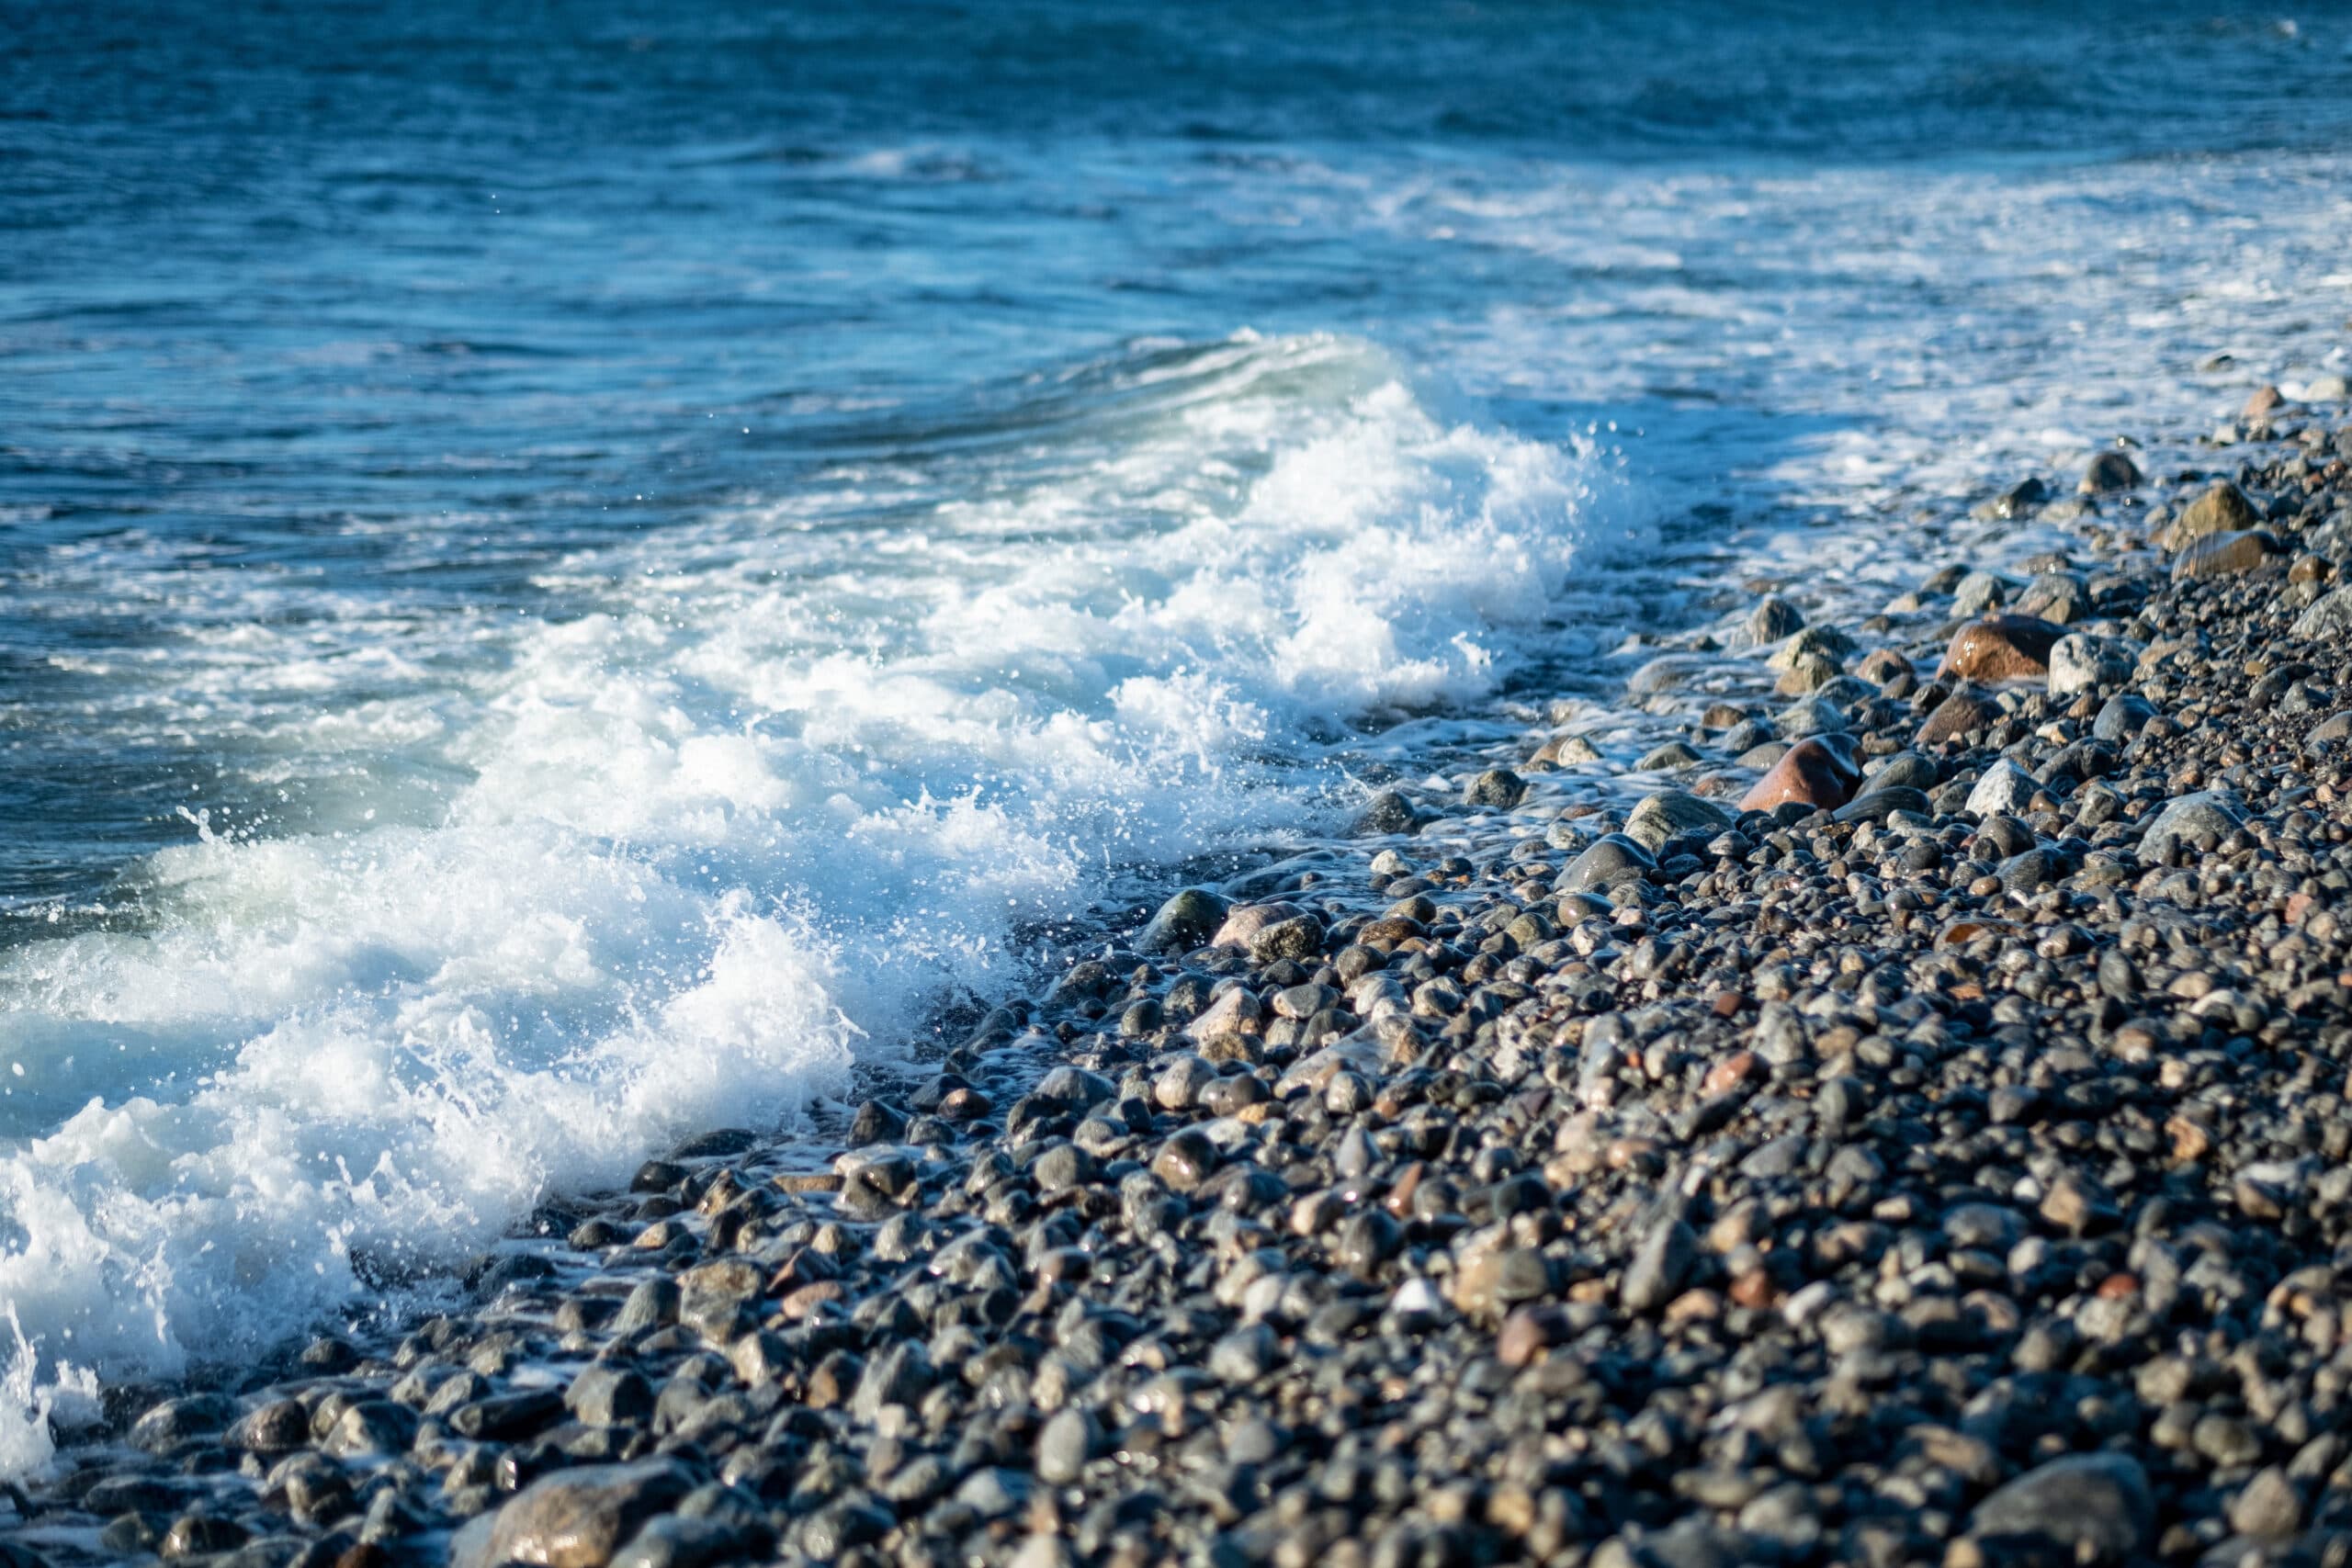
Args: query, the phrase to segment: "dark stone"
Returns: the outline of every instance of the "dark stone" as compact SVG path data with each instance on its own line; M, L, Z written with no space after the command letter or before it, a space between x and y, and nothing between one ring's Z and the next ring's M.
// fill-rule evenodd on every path
M132 1427L129 1438L132 1447L153 1453L165 1453L193 1439L218 1438L238 1416L236 1402L218 1393L198 1393L165 1401L145 1412Z
M1579 894L1607 887L1614 883L1643 874L1656 866L1656 859L1646 848L1621 833L1606 834L1584 850L1555 880L1554 892L1563 895Z
M1513 808L1523 799L1526 790L1525 782L1510 769L1489 769L1476 775L1465 789L1464 799L1467 805L1507 810Z
M1183 889L1164 902L1136 940L1136 951L1150 953L1191 952L1207 944L1231 908L1229 901L1210 891L1197 887Z
M2050 1461L2003 1485L1977 1506L1971 1521L1973 1532L1993 1540L2014 1537L2056 1543L2079 1562L2122 1562L2147 1549L2154 1531L2155 1504L2147 1475L2138 1461L2118 1453L2072 1454Z

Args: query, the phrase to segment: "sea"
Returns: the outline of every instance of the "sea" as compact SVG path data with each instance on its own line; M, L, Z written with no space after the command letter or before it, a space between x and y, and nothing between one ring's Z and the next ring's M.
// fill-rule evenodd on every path
M1753 603L1745 583L1892 596L1952 558L1951 519L2022 477L2063 493L2098 447L2206 434L2265 381L2298 389L2346 368L2352 278L2352 9L2129 4L1924 6L993 0L987 4L31 4L0 2L0 1475L40 1468L118 1386L217 1373L324 1328L360 1334L423 1307L548 1196L608 1187L684 1135L723 1126L788 1137L1128 925L1164 893L1339 834L1370 791L1451 747L1510 737L1558 693L1608 699L1647 641Z

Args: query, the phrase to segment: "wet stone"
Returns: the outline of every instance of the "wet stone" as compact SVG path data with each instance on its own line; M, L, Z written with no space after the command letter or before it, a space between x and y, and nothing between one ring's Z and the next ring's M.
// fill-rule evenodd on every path
M694 1477L684 1467L665 1459L624 1465L588 1465L560 1472L533 1482L493 1515L482 1516L459 1532L450 1552L455 1568L495 1568L502 1563L521 1562L542 1568L604 1568L642 1523L673 1507L694 1488Z
M1611 833L1594 841L1569 864L1555 883L1555 892L1563 895L1581 894L1605 888L1629 877L1637 877L1654 868L1657 861L1649 849L1626 835Z
M1791 748L1740 801L1739 811L1770 811L1791 802L1831 811L1848 803L1860 781L1850 738L1841 735L1810 738Z
M2134 488L2143 482L2143 477L2137 466L2125 452L2107 449L2093 456L2086 466L2078 488L2085 493L2105 493Z
M415 1437L419 1422L418 1413L390 1400L362 1400L345 1409L320 1444L324 1451L343 1457L405 1453Z
M1526 793L1526 784L1518 774L1507 769L1497 768L1479 773L1465 788L1464 798L1467 805L1508 810L1520 804Z
M1951 613L1956 618L1973 619L2007 604L2014 592L2014 585L1996 573L1974 570L1960 577L1951 589L1953 599Z
M1932 710L1917 733L1917 744L1932 749L1959 741L1970 733L1986 728L1998 717L1998 709L1985 694L1964 687L1951 694Z
M1194 947L1204 947L1225 921L1228 903L1204 888L1185 888L1162 904L1136 939L1136 952L1189 952Z
M144 1413L133 1426L129 1439L132 1447L153 1453L165 1453L192 1440L217 1438L239 1415L235 1401L216 1393L197 1393L164 1402Z
M1758 603L1744 625L1750 640L1757 645L1776 643L1794 635L1805 626L1804 617L1795 606L1777 595L1769 595Z
M309 1412L299 1401L289 1398L268 1403L240 1417L227 1430L222 1439L228 1448L259 1453L283 1452L306 1446L311 1438Z
M234 1551L250 1540L250 1531L233 1520L201 1513L192 1513L175 1519L155 1547L157 1555L167 1562Z
M1653 855L1668 840L1694 833L1710 837L1732 826L1732 818L1719 805L1687 791L1663 791L1643 799L1628 816L1623 834Z
M1216 1169L1219 1159L1215 1145L1200 1130L1187 1127L1167 1139L1153 1156L1150 1168L1153 1174L1177 1192L1188 1192L1197 1190Z

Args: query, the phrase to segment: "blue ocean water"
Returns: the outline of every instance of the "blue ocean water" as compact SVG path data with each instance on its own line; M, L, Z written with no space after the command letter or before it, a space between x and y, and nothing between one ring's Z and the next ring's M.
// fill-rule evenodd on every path
M1040 944L1195 857L1304 829L1356 797L1394 726L1600 665L1627 632L1696 613L1734 556L1838 581L1913 570L1933 547L1923 521L2007 473L2062 473L2116 434L2207 425L2253 382L2344 366L2352 14L2243 15L2165 4L1979 7L1937 19L1894 6L907 6L405 5L0 6L0 1312L17 1325L16 1404L255 1345L371 1299L355 1258L461 1258L554 1186L600 1182L684 1130L787 1121L861 1059L901 1053L942 1001L1019 987ZM0 1464L37 1463L47 1437L21 1420L0 1438Z

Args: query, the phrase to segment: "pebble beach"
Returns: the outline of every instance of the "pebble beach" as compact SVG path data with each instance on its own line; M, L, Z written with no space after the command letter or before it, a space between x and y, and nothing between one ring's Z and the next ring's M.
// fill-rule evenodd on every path
M2339 1282L2352 1193L2352 434L2340 382L2292 401L2266 387L2183 465L2120 444L2075 473L1986 475L1972 538L2063 535L2064 548L1920 561L1913 590L1883 604L1758 580L1733 611L1622 660L1622 695L1562 699L1496 750L1370 788L1346 838L1173 895L1147 919L1070 950L1049 989L956 1023L956 1043L914 1072L876 1070L837 1119L790 1141L716 1129L645 1165L622 1190L553 1198L469 1272L466 1304L380 1339L324 1336L202 1385L110 1385L103 1419L0 1505L0 1563L56 1568L147 1556L225 1567L702 1568L721 1563L1465 1565L2336 1563L2352 1559L2352 1329Z

